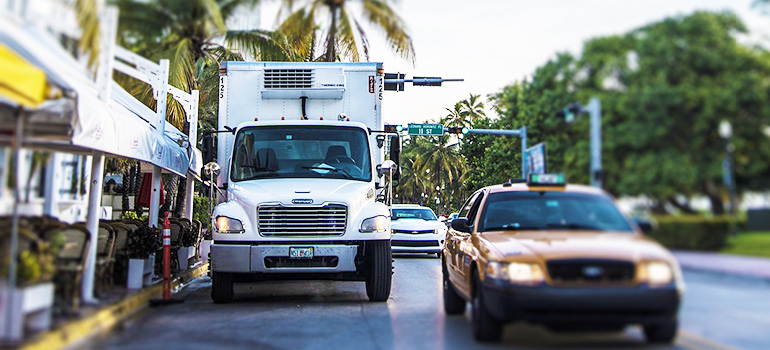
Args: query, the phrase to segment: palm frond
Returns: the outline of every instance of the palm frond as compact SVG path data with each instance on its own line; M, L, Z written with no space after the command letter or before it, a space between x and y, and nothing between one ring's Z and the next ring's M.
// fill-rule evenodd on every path
M96 68L98 59L100 40L99 35L100 33L97 2L94 0L76 0L75 4L77 20L79 26L82 32L78 47L81 51L89 53L88 66L92 68Z
M337 30L338 34L336 39L339 48L338 52L343 56L351 57L349 58L355 62L360 61L353 29L346 10L344 6L339 7L340 14L339 17L339 24Z
M386 2L382 0L363 0L363 7L364 14L369 21L377 25L384 33L387 42L390 47L403 58L410 61L414 64L415 60L415 52L411 38L406 31L406 26L404 22Z
M206 10L207 17L209 17L217 32L222 33L226 32L226 28L224 20L220 11L220 7L216 0L198 0L203 8Z
M286 42L286 38L282 33L259 30L251 30L249 31L228 31L225 36L225 42L239 50L245 51L255 59L266 61L300 61L302 56L286 48L291 46Z

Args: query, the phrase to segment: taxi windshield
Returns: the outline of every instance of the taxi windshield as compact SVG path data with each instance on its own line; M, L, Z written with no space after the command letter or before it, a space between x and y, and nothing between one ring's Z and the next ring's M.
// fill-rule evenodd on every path
M438 220L436 216L431 209L392 209L392 220L405 219L421 219L427 221L434 221Z
M573 231L588 230L592 231L633 232L630 224L619 211L611 200L602 196L582 193L549 192L516 192L494 193L490 194L481 213L479 224L479 231L507 230L568 230Z

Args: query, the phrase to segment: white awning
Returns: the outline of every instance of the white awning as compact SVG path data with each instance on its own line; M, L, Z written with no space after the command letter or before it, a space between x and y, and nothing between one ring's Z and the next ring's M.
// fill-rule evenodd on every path
M65 91L64 97L53 101L47 101L37 110L30 110L27 114L23 146L79 153L96 150L118 156L144 161L181 176L186 176L188 169L197 174L201 169L188 157L188 149L181 146L185 144L186 136L167 122L165 133L161 134L147 121L155 119L155 113L133 97L116 83L112 82L111 100L107 103L99 99L97 88L84 68L47 33L34 26L19 26L0 20L0 42L45 72L49 83L58 86ZM16 106L8 100L1 100L0 105L0 145L10 145Z

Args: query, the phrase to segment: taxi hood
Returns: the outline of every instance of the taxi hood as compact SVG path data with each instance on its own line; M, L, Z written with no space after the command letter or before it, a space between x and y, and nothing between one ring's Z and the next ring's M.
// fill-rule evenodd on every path
M603 232L521 231L517 232L505 231L491 231L480 234L480 238L487 241L494 250L506 260L528 257L539 260L588 258L637 261L649 259L660 260L670 260L674 257L664 248L656 242L640 234L624 232Z

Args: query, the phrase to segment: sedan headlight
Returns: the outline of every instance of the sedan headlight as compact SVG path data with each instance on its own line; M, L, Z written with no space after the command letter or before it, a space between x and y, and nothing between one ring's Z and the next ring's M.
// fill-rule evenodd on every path
M386 216L376 216L374 217L368 218L363 221L359 230L361 232L367 233L378 232L386 232L388 224L388 220Z
M241 233L245 232L241 221L236 219L231 218L224 216L218 216L216 219L216 224L217 232L226 234L233 233Z
M672 268L668 263L661 261L654 261L650 262L641 263L640 272L639 280L648 282L652 286L657 286L666 285L670 283L674 280L674 276Z
M507 281L518 284L532 284L539 283L544 281L544 275L542 270L538 264L530 263L520 263L516 262L512 263L488 262L486 269L486 273L488 277Z

